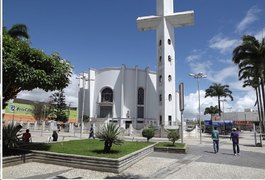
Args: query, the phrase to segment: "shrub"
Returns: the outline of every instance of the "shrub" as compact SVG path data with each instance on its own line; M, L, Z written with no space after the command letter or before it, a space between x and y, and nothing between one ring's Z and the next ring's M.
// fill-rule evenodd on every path
M13 123L3 127L2 136L3 134L3 153L4 155L8 153L9 149L13 148L18 147L19 142L21 142L22 138L22 133L21 135L20 131L22 128L22 126L20 125L16 125L16 127Z
M154 137L154 131L156 131L152 128L145 128L147 129L143 129L142 134L142 136L147 138L147 142L149 142L149 138L150 139Z
M173 147L175 145L175 141L179 139L179 136L177 132L175 131L170 131L168 135L167 136L167 137L169 140L170 141L173 143Z
M124 142L117 136L120 134L120 128L113 123L108 123L108 124L103 126L96 135L101 141L104 141L104 151L105 153L109 153L111 150L112 144L120 145Z

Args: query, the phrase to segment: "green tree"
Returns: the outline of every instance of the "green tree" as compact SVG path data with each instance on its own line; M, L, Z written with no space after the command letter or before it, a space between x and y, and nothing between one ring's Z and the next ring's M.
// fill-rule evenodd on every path
M28 33L27 26L23 24L16 24L14 25L8 30L5 28L4 27L4 31L8 31L6 32L13 38L18 39L29 39L29 35Z
M154 137L154 131L156 131L152 128L145 128L144 130L143 128L142 135L142 136L147 138L147 142L149 142L150 139Z
M120 130L120 128L113 123L109 123L105 125L96 133L96 137L100 139L102 141L104 141L104 151L105 153L109 153L113 144L120 145L124 142L119 138Z
M242 38L242 44L235 48L233 52L233 62L238 65L239 69L239 74L238 72L239 80L244 80L244 82L243 87L250 86L254 88L256 92L256 104L258 105L259 119L264 123L260 123L262 124L263 133L264 132L265 106L265 94L264 90L265 80L265 37L264 39L263 37L261 41L259 41L253 36L248 35L244 35Z
M23 33L25 38L28 37L26 34L27 29L21 29L25 32L20 34L14 30L11 31L11 27L10 31L3 29L3 58L2 56L3 64L3 86L2 93L3 108L5 108L8 100L15 98L20 91L26 90L30 91L36 88L42 89L46 91L50 91L59 90L65 88L70 82L69 77L71 77L72 72L72 68L71 64L67 61L61 58L58 53L54 53L50 55L45 54L43 51L30 47L30 42L21 38ZM16 29L19 30L18 26ZM13 34L12 36L9 34Z
M41 102L35 102L33 105L33 111L32 109L33 117L34 115L35 119L40 120L42 120L46 118L47 117L47 113L43 112L45 111L45 103Z
M56 92L50 96L51 100L51 105L52 103L53 108L52 112L56 115L55 120L57 121L61 121L65 122L68 121L68 115L67 117L68 109L68 108L65 102L65 97L64 92L65 91L61 90Z
M173 147L175 144L175 140L176 142L179 138L179 133L178 135L177 131L170 131L167 136L167 137L169 140L170 141L173 143Z
M205 108L204 115L209 114L211 115L211 120L213 120L213 117L214 115L219 113L219 108L216 106L212 106Z
M218 102L219 116L221 115L220 100L221 97L228 97L233 101L232 91L229 90L229 85L222 85L219 83L214 83L207 89L206 90L205 98L210 96L211 97L216 97L218 98Z

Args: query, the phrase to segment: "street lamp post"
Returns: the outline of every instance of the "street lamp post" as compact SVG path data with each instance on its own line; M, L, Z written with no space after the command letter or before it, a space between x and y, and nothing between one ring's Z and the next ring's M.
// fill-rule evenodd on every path
M228 102L227 101L226 99L222 99L218 101L222 102L223 109L222 107L223 111L222 114L221 119L223 119L224 125L224 133L226 133L226 128L224 114L224 102Z
M190 73L189 75L196 79L197 79L198 95L198 105L199 117L200 133L200 145L202 142L202 130L201 121L201 117L200 113L201 115L200 104L200 94L199 79L201 78L205 78L208 76L204 74L200 72L201 73L193 74L195 73Z

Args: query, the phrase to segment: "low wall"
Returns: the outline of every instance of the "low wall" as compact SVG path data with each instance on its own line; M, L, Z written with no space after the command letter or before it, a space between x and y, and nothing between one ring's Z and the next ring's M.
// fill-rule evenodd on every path
M6 167L20 164L30 162L37 162L50 164L54 164L71 167L77 168L94 170L108 172L119 173L123 171L135 163L148 155L154 151L154 145L150 145L150 146L132 153L123 157L116 159L105 158L73 155L58 153L39 151L32 150L31 153L21 155L17 156L7 157L3 157L3 167Z
M187 145L186 144L184 148L178 148L164 147L154 147L154 151L157 152L161 152L176 153L183 153L183 154L187 153L188 147L187 149Z

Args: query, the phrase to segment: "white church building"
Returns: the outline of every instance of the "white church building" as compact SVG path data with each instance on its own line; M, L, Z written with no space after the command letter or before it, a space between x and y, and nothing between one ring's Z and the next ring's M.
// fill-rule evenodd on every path
M192 25L194 20L194 11L189 11L174 13L173 8L173 0L157 0L157 15L141 17L137 18L137 27L139 31L156 30L157 58L156 60L157 68L156 72L152 72L148 68L144 69L132 68L127 68L124 64L119 68L107 68L99 70L94 69L90 69L86 72L80 75L78 103L78 116L79 122L83 122L84 115L90 118L91 121L97 122L116 122L122 127L126 129L131 126L136 129L140 129L148 126L152 126L170 128L178 128L181 120L181 115L179 105L179 96L176 91L175 68L175 48L174 27L178 27Z
M162 102L156 88L158 83L163 83L160 81L157 82L157 76L156 72L152 72L148 68L144 69L138 69L138 67L132 68L128 68L123 64L120 68L107 68L98 70L94 69L90 69L81 76L79 84L80 89L79 94L79 107L78 116L81 121L82 119L82 114L89 116L91 120L96 121L96 120L101 121L115 122L124 128L128 128L131 124L133 128L140 129L146 126L158 126L163 124L167 127L176 128L180 120L179 101L179 97L177 92L176 92L175 108L171 110L176 112L176 118L174 119L169 116L165 121L161 118L161 114L158 110ZM166 99L168 101L173 101L170 93ZM82 108L84 102L84 110Z

